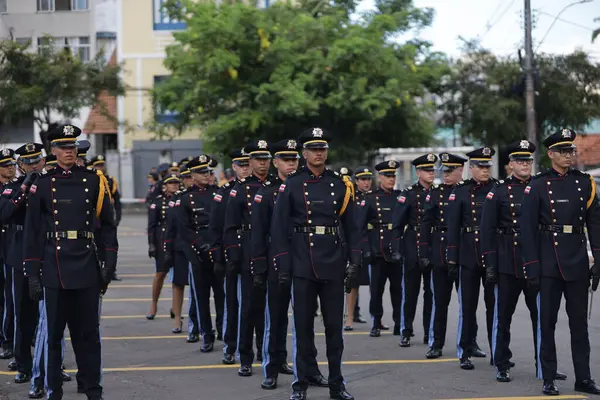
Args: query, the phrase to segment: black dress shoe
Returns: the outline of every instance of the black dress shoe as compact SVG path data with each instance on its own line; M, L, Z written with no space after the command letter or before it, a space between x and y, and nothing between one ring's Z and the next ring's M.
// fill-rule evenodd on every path
M476 346L472 353L472 356L478 358L483 358L487 357L487 354L478 347L480 346Z
M14 379L14 382L18 384L26 383L30 381L31 377L31 375L24 373L19 373L21 372L17 373Z
M201 345L200 350L203 353L208 353L213 351L214 347L214 342L210 341L206 342L205 342Z
M463 358L461 359L460 360L460 368L464 370L473 370L475 367L472 363L470 359L471 358Z
M12 350L2 350L4 351L0 352L0 359L9 359L13 357L13 353Z
M289 400L306 400L307 398L306 391L302 390L294 390L293 394L290 396Z
M509 368L513 368L515 367L515 363L511 361L509 363Z
M510 382L512 379L509 371L507 370L503 371L498 371L496 376L496 380L499 382Z
M431 347L429 350L426 354L426 358L429 359L435 359L440 358L443 354L441 349Z
M371 337L379 337L381 336L381 332L379 328L372 328L369 335Z
M574 389L575 391L588 393L589 394L600 395L600 387L597 386L594 380L590 379L588 380L581 381L579 382L575 382Z
M267 390L273 390L277 388L277 380L276 378L268 377L266 378L265 378L261 384L261 388Z
M39 399L44 397L45 393L43 388L36 387L32 387L29 391L28 393L28 397L31 399Z
M344 331L352 331L355 329L351 326L344 326Z
M382 330L386 331L390 329L389 326L388 326L384 324L383 323L380 327L380 330Z
M394 336L399 336L400 334L400 327L396 326L394 326L393 333Z
M280 374L289 375L293 375L294 373L293 369L286 363L283 363L279 368L279 372Z
M252 376L253 372L252 370L252 366L248 365L243 365L239 368L238 373L238 375L243 377L247 377Z
M364 318L361 317L363 316L358 315L353 318L353 322L358 323L359 323L363 324L367 322Z
M122 281L122 279L115 273L113 276L112 280L115 281Z
M403 336L401 339L399 346L402 347L410 347L410 337L406 336Z
M65 369L62 369L61 372L61 377L63 382L70 382L72 379L71 375L68 373L63 370Z
M190 333L187 338L187 342L190 343L195 343L199 341L199 336L198 334Z
M338 389L330 389L330 397L331 399L344 400L354 400L354 397L344 388L346 387L342 387Z
M13 372L16 371L17 371L17 364L15 360L14 359L10 361L7 367L9 371Z
M559 371L556 371L555 375L555 379L558 380L567 380L567 376L566 374Z
M232 365L236 363L235 356L236 355L230 354L224 354L223 358L222 359L222 363L226 365Z
M555 380L545 380L543 384L543 391L542 389L543 394L553 396L559 395L559 391L554 381Z
M315 376L309 377L307 377L307 380L310 386L321 387L329 387L329 383L328 380L322 375L320 374Z

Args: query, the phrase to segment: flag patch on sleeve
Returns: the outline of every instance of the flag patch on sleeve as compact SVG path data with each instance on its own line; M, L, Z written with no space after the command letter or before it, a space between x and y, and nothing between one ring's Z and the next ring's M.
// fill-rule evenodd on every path
M493 192L489 192L486 197L486 198L491 200L494 196L494 193Z
M222 200L222 195L218 194L216 194L213 199L218 202L221 202Z
M254 198L254 201L257 203L261 203L262 199L262 195L256 194Z
M404 196L399 196L398 201L398 203L405 203L406 199L406 197Z
M528 195L530 193L531 187L529 186L527 186L524 191L524 193Z

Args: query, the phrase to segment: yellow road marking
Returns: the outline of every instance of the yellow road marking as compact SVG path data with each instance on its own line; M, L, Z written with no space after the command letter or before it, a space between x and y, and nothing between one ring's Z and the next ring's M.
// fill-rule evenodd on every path
M496 397L474 398L464 398L456 399L458 398L448 399L438 399L441 400L544 400L548 399L548 396L518 396L514 397ZM561 395L557 396L552 396L551 399L589 399L589 397L580 395Z
M144 336L103 336L102 340L146 340L169 339L187 339L187 336L183 335L174 335L166 335ZM362 336L369 335L370 332L348 332L343 334L346 336ZM315 336L325 336L325 332L315 333ZM288 332L288 336L292 336L292 334ZM66 340L70 340L70 338L66 338ZM388 332L386 335L390 335Z

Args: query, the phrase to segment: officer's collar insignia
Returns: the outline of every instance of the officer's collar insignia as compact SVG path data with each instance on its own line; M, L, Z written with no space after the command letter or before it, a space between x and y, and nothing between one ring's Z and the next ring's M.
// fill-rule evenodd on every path
M526 140L521 140L519 146L522 149L529 149L529 142Z
M207 162L207 157L205 155L201 155L200 157L199 155L199 160L202 164L203 163Z
M266 149L267 147L267 142L263 140L259 140L257 145L259 149Z
M484 156L490 156L491 154L491 149L487 147L483 148L482 152Z
M70 136L74 135L75 129L74 131L74 127L70 125L66 125L63 129L63 134L66 136Z
M312 132L313 137L323 138L323 132L321 128L314 128Z
M297 142L294 140L288 140L287 143L287 148L290 149L296 149L297 145Z
M499 183L499 184L503 184L504 182L504 180L500 180Z
M571 138L571 132L567 129L563 129L562 132L562 137L565 138Z
M266 181L265 184L267 186L268 186L272 183L270 181Z
M26 152L31 153L35 152L36 149L34 144L32 143L27 143L25 146L25 148Z
M441 160L444 162L448 162L449 160L449 155L447 153L443 153L441 156Z
M432 153L428 154L427 155L427 161L432 162L436 161L435 160L435 158L434 154L430 154Z
M348 174L348 169L346 167L342 167L340 170L340 173L346 175L344 174Z
M4 156L10 156L10 150L6 148L7 149L3 149L2 154Z

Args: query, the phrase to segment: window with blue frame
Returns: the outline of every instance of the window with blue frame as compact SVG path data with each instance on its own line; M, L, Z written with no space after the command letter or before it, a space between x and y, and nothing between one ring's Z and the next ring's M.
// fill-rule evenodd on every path
M171 19L168 14L164 8L164 4L165 4L167 0L152 0L154 9L153 26L154 30L182 30L186 28L186 23L175 19Z
M176 122L178 117L178 113L176 111L172 111L163 109L157 104L155 104L155 118L156 122L167 124ZM154 76L154 87L155 87L170 77L167 75L162 75L158 76Z

